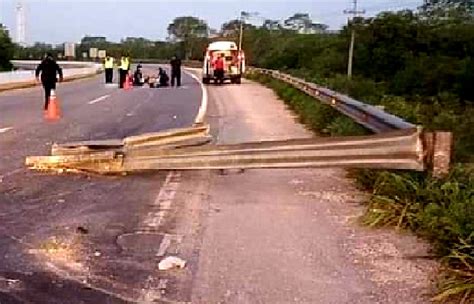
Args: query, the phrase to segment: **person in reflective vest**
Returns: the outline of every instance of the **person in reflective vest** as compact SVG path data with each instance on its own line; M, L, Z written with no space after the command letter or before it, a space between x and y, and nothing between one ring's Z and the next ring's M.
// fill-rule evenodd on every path
M123 88L124 84L126 80L126 77L129 71L130 67L130 61L128 57L122 56L120 62L119 72L120 76L119 85L120 88Z
M113 82L113 74L114 62L114 58L107 56L104 62L105 76L105 80L106 84L109 84Z

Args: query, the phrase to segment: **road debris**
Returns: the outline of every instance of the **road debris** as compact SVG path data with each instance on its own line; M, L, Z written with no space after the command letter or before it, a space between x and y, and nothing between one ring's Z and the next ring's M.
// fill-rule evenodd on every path
M169 270L175 268L179 268L181 269L185 267L186 263L186 261L178 257L173 256L169 256L160 261L160 262L158 266L159 270L164 270L162 271Z
M204 145L211 141L208 125L201 125L192 128L178 129L129 137L122 140L97 141L66 144L53 146L51 156L34 156L26 158L26 163L31 169L56 171L61 170L76 170L104 174L116 174L160 170L206 170L213 169L222 170L262 168L317 168L330 167L396 169L424 171L429 163L428 154L423 139L424 131L420 128L396 131L366 136L294 139L275 141L264 141L227 145Z
M89 230L88 229L81 226L80 226L76 228L76 232L80 234L84 234L84 235L89 233Z

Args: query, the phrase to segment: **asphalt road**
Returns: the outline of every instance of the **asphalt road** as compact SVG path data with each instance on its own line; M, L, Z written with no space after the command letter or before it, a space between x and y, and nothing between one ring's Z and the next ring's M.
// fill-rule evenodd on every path
M81 278L91 265L97 263L94 269L96 285L110 288L110 284L126 290L126 294L136 299L135 289L142 283L141 277L147 277L147 268L153 269L151 259L143 259L143 255L126 252L115 243L117 236L135 230L141 213L146 212L149 203L155 199L165 178L165 173L160 173L123 178L90 176L54 176L25 170L23 163L27 155L48 155L51 143L81 140L117 138L172 128L189 126L193 123L201 103L201 89L199 83L185 73L183 80L183 87L158 89L138 88L128 91L105 87L101 77L59 85L58 92L63 115L60 121L52 123L44 121L42 107L42 89L36 88L0 93L0 180L0 303L121 303L120 296L110 295L106 292L84 288L84 283L74 275L74 279L65 279L55 265L59 264L70 273L71 253L75 255L73 268L79 270Z
M58 89L64 115L58 123L46 123L42 117L41 91L37 88L0 94L0 303L240 303L427 303L430 279L437 265L425 258L427 247L414 237L364 229L355 224L363 197L345 177L344 171L325 169L165 172L124 176L54 175L27 171L22 164L26 155L47 155L52 142L115 138L141 133L192 125L199 110L203 95L200 84L187 74L181 89L137 89L126 91L104 87L100 78L65 84ZM217 143L226 143L311 136L270 90L246 80L242 85L208 86L209 105L206 118L211 125L211 132ZM185 269L159 270L158 263L167 256L176 256L186 261Z

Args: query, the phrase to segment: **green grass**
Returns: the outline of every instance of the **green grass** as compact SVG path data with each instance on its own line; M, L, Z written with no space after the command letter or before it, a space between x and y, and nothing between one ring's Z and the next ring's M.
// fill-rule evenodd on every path
M445 267L438 284L438 294L432 298L434 302L456 301L460 303L473 303L474 299L474 168L457 163L452 169L449 175L442 179L433 179L426 173L374 170L350 170L348 175L355 180L359 188L373 193L367 203L367 210L362 219L363 224L373 227L384 227L391 226L397 229L408 229L431 242L436 253ZM254 74L248 77L273 89L280 98L293 110L298 114L300 121L314 131L323 136L340 135L355 135L368 134L368 131L333 109L316 101L311 97L286 84L268 77ZM432 107L428 109L420 102L409 103L403 97L385 96L379 101L388 111L415 123L420 123L432 129L446 129L458 134L456 142L456 157L459 161L472 159L473 131L468 127L474 116L472 110L465 112L454 109L443 111L442 107ZM363 95L361 87L368 85L349 85L342 79L334 79L334 83L341 87L356 88L357 95Z

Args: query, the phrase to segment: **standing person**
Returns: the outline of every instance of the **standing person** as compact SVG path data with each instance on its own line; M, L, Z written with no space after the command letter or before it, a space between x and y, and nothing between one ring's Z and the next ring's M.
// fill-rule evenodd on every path
M119 87L122 89L126 80L126 77L129 71L130 66L130 62L129 57L122 56L120 61L119 74Z
M53 57L51 53L47 53L42 61L38 66L35 71L35 75L37 82L40 82L40 73L41 75L41 82L43 86L45 94L45 99L44 110L47 111L51 94L51 90L56 90L57 77L59 74L59 81L62 82L63 80L63 75L62 70L57 63Z
M111 84L113 81L113 74L114 62L114 58L109 56L107 56L104 62L105 76L105 80L106 84Z
M177 87L180 87L181 85L181 60L176 57L178 56L173 56L171 62L170 61L171 69L171 87L172 85L174 88L175 83L175 79L176 81Z
M224 81L224 75L225 77L224 67L224 54L221 54L216 60L214 66L215 68L214 72L216 79L216 81L220 83L221 85Z

